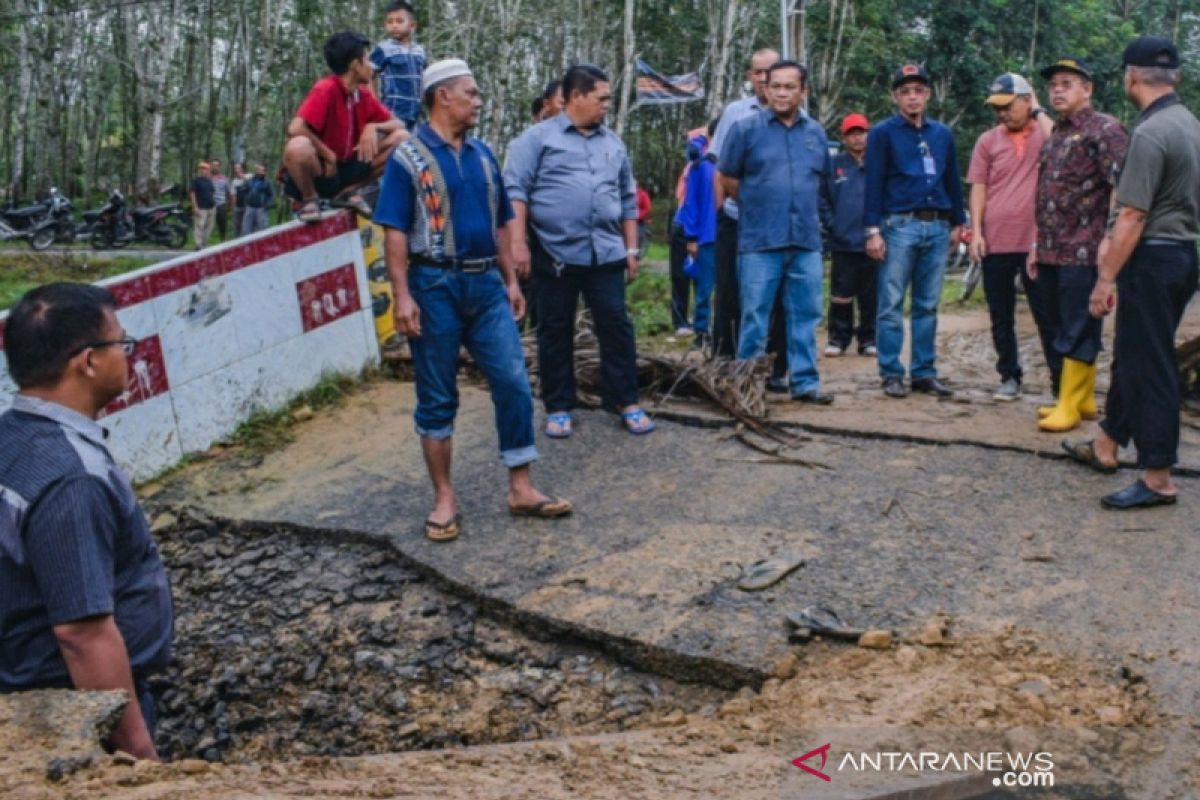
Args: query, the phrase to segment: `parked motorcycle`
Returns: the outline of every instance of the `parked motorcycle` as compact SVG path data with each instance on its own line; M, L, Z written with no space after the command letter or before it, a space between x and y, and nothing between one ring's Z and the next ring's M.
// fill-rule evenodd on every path
M123 194L117 189L113 189L104 205L100 209L83 213L84 221L91 231L90 244L95 249L124 248L134 241L134 226L127 211L127 204Z
M82 226L77 225L74 216L74 207L70 199L63 194L55 187L51 187L48 197L43 201L54 224L55 240L61 243L73 243L83 230Z
M190 224L189 218L178 203L170 203L151 207L137 208L131 213L134 227L134 241L160 244L172 249L181 249L185 246Z
M55 231L54 222L49 213L48 206L44 201L33 205L20 208L7 208L0 210L0 240L25 239L35 251L46 250L55 240Z
M84 213L84 221L91 231L91 244L95 249L120 248L135 242L144 242L161 245L173 249L181 249L185 246L190 224L189 217L178 202L149 207L135 208L130 213L125 198L118 189L110 192L107 204L97 211Z

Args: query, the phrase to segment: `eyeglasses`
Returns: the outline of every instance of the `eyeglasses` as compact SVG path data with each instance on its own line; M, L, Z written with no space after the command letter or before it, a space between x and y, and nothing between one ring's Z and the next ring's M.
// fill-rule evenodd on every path
M131 337L126 337L118 340L102 340L85 343L70 353L69 357L73 357L87 349L98 349L106 347L119 345L127 356L132 355L138 342L137 338Z

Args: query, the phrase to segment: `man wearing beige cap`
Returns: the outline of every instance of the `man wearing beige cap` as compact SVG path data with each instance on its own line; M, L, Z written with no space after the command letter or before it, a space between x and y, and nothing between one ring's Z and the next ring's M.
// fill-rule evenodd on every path
M430 65L422 75L422 100L430 122L418 126L413 136L398 146L387 163L374 220L386 228L386 258L394 293L396 329L408 338L413 358L417 398L415 424L435 492L435 507L424 524L427 538L444 543L458 537L462 522L451 480L452 438L458 403L456 380L460 346L465 346L486 378L493 399L501 462L508 468L510 513L517 516L559 517L572 513L571 503L541 494L532 484L531 465L538 457L534 436L532 396L516 322L524 314L524 300L507 251L515 220L497 161L488 146L467 134L477 123L483 100L467 64L459 59L446 59Z
M993 80L986 102L995 112L998 124L981 135L975 145L967 175L971 188L969 203L973 232L970 248L971 260L982 262L984 286L989 312L1000 383L992 398L998 401L1015 401L1020 397L1023 375L1015 326L1016 276L1020 275L1048 362L1053 365L1052 337L1047 326L1037 284L1023 269L1035 234L1034 213L1039 153L1054 124L1040 106L1028 81L1016 73L1006 73Z

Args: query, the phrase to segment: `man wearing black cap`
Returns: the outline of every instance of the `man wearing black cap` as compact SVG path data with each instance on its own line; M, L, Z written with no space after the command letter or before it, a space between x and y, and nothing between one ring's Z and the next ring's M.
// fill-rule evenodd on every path
M1118 447L1133 441L1144 476L1129 487L1100 500L1107 509L1132 509L1176 503L1177 488L1170 475L1177 458L1180 394L1173 339L1185 309L1198 284L1196 241L1200 239L1200 122L1181 103L1174 89L1180 78L1180 59L1174 43L1162 37L1144 36L1132 41L1123 53L1124 85L1128 97L1142 112L1135 125L1117 189L1115 219L1099 250L1099 272L1089 300L1091 316L1101 319L1116 305L1116 330L1111 385L1099 434L1093 442L1064 442L1064 448L1076 459L1104 472L1116 471ZM1114 284L1120 301L1114 302Z
M935 364L937 316L947 251L958 243L965 216L955 145L949 128L924 116L931 90L928 74L922 65L906 63L892 76L893 97L900 112L873 128L868 140L866 162L866 192L864 216L867 255L883 263L879 276L876 342L882 386L889 397L906 397L905 370L900 358L904 338L903 321L904 295L911 284L911 312L912 354L909 372L913 390L945 397L953 393L938 378Z
M1095 418L1095 362L1101 348L1102 321L1088 314L1088 297L1096 279L1096 259L1118 170L1129 138L1117 119L1092 109L1093 74L1090 66L1081 58L1064 57L1040 71L1049 84L1049 101L1060 117L1040 154L1035 215L1037 234L1026 264L1030 276L1036 279L1044 301L1046 325L1054 337L1052 352L1047 354L1058 402L1052 407L1039 408L1039 428L1045 431L1067 431L1077 426L1082 418Z

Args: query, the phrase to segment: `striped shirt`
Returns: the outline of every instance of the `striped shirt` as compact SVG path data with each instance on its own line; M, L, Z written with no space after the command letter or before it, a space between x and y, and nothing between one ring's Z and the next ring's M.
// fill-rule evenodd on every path
M51 626L112 614L123 638L135 676L164 667L168 663L173 632L173 611L168 577L128 478L113 460L105 444L106 431L94 421L63 406L18 394L9 410L0 416L0 692L39 686L69 686L71 681Z
M398 42L390 38L382 40L371 53L369 59L380 78L380 99L393 115L404 122L411 129L421 111L421 81L426 63L426 52L420 44Z

